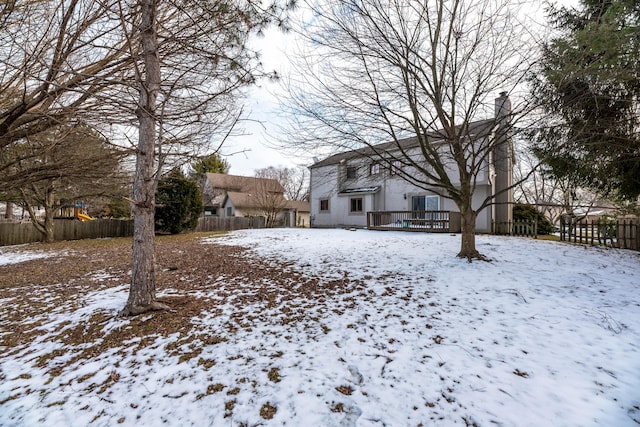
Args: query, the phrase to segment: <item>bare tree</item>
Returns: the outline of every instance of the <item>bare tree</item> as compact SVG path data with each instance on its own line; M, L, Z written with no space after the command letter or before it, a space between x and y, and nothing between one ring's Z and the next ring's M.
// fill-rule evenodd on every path
M138 90L138 99L135 111L138 121L138 140L136 150L136 171L133 190L132 209L134 224L132 279L128 301L120 315L136 315L150 310L167 309L166 305L156 302L155 288L154 225L155 192L160 174L169 154L185 157L184 142L207 133L217 132L225 136L237 121L236 98L241 88L254 82L257 74L256 54L247 48L247 40L250 33L259 30L274 20L280 9L275 3L263 8L263 2L247 0L235 2L214 2L194 0L159 3L154 0L139 0L131 10L124 3L120 4L120 18L127 35L129 53L135 60L135 80Z
M253 205L252 214L265 217L265 224L267 228L274 227L282 213L286 209L288 201L284 198L283 188L277 180L264 177L259 177L254 181L255 185L254 190L248 196L251 200L250 204Z
M580 188L577 184L578 180L574 180L568 175L558 179L548 168L540 164L540 160L530 151L525 148L517 156L518 160L515 171L517 185L515 193L515 198L518 202L534 205L554 224L558 223L562 215L574 216L579 212L586 216L594 205L602 196L591 190Z
M113 149L103 137L93 129L86 126L59 126L26 138L21 144L12 146L12 151L20 151L14 157L23 159L14 163L11 169L5 170L7 181L4 186L6 197L27 211L34 226L43 236L46 242L54 242L54 217L56 210L66 205L92 197L118 194L120 189L126 185L126 177L119 164L124 153ZM36 216L35 207L42 206L46 212L43 221Z
M438 0L422 2L404 0L334 1L308 2L313 11L313 21L305 23L303 33L313 47L297 65L297 72L288 83L290 109L294 116L295 134L290 135L299 148L317 153L368 148L359 152L397 172L404 180L454 201L462 215L461 247L458 257L483 258L475 246L475 226L478 212L495 203L497 208L510 201L499 200L513 183L508 182L502 196L474 197L479 178L495 171L497 179L508 179L508 167L490 170L489 164L508 163L512 153L509 140L515 126L530 107L524 102L515 102L512 107L506 97L501 97L494 117L494 99L501 93L517 95L519 86L534 60L527 29L518 21L516 5L508 0ZM410 150L403 143L409 137L415 138Z
M259 1L212 2L207 0L170 1L140 0L129 2L122 0L71 0L62 2L50 0L16 0L0 5L0 138L0 173L25 159L5 156L18 150L4 150L49 129L81 120L121 135L122 144L128 143L136 157L136 174L131 202L135 220L130 298L121 314L134 314L165 307L155 301L154 238L153 220L155 188L162 169L169 167L172 161L193 157L200 150L211 153L210 145L218 146L231 132L241 113L237 100L242 88L254 82L258 75L258 55L247 48L248 35L277 20L281 10L277 1L269 4Z
M87 121L91 117L104 119L113 113L118 96L113 96L120 86L115 84L126 79L130 69L131 61L125 48L125 40L118 36L119 22L108 12L114 1L74 0L62 2L50 0L16 0L3 3L0 14L3 24L0 28L0 147L2 151L26 138L63 124ZM0 160L0 173L6 168L21 160L1 155ZM111 97L103 96L107 91Z
M284 195L286 199L304 201L308 200L309 196L309 176L307 168L301 167L296 168L276 167L271 166L271 167L259 169L255 171L255 176L259 178L267 178L274 179L280 183L284 189Z

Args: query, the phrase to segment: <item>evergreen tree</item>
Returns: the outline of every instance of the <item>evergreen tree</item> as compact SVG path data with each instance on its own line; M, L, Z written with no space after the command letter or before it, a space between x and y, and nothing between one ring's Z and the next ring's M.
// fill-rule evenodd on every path
M582 185L627 199L634 199L640 195L640 118L637 113L640 106L640 68L638 59L640 55L640 4L633 0L581 0L581 9L550 9L550 17L555 27L562 31L560 36L550 41L544 48L544 54L539 73L533 78L534 96L546 110L548 121L537 133L536 154L549 164L555 177L572 179L576 185Z
M155 213L156 230L176 234L186 230L193 230L197 225L199 216L202 214L203 208L202 200L199 188L194 182L186 178L182 172L178 169L174 169L166 176L159 180L156 196L157 203Z
M215 153L198 158L194 163L190 164L188 174L191 179L199 183L205 182L204 181L206 173L216 173L227 174L230 169L230 165L228 161L216 153Z
M513 218L514 222L523 221L537 221L537 234L551 234L553 231L553 225L547 217L534 206L520 203L515 203L513 210Z

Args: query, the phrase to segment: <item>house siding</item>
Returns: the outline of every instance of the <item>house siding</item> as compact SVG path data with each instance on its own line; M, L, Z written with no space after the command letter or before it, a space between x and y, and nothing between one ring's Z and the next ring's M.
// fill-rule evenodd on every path
M378 144L372 152L371 147L355 151L340 153L318 162L310 167L311 220L314 227L366 226L366 215L355 215L349 212L351 196L363 197L363 211L407 211L412 209L412 197L435 195L425 184L414 185L401 176L418 177L425 175L411 166L404 166L402 175L394 174L394 162L389 165L393 153L398 154L397 144L402 145L403 153L417 164L423 157L418 145L418 139L414 137L399 141ZM472 208L478 211L483 202L494 196L493 204L478 213L476 223L476 232L491 233L493 218L497 221L509 221L512 216L513 153L508 123L511 106L507 93L501 93L496 100L495 119L484 120L468 124L466 130L474 151L486 153L480 165L470 165L477 173L474 180L474 191L472 199ZM439 196L439 210L458 212L458 207L449 199ZM459 185L459 174L453 163L445 169L453 186ZM427 135L437 149L447 150L447 145L441 145L440 132ZM328 200L329 209L325 211L320 210L321 200ZM476 156L470 156L470 161L478 160ZM375 160L378 156L390 156ZM371 167L378 162L380 167ZM428 167L424 163L420 168ZM510 188L503 192L499 190Z
M412 196L426 196L437 195L432 192L413 185L396 176L389 176L386 172L381 174L375 180L369 177L345 181L350 188L379 187L378 192L363 194L342 194L336 178L340 175L339 171L340 165L330 165L311 169L311 223L313 227L343 227L348 226L363 227L367 225L366 211L402 211L411 210ZM491 207L482 210L479 214L477 220L477 232L487 233L491 231ZM492 186L486 182L478 185L473 197L473 203L475 207L479 207L483 200L491 194ZM361 197L363 201L363 214L350 214L350 200L355 197ZM440 211L458 211L457 207L453 201L439 196ZM320 202L324 199L329 200L329 211L320 211Z
M365 157L358 157L354 155L332 164L324 164L310 167L311 223L313 227L334 227L349 226L362 227L366 226L366 211L406 211L412 209L412 196L437 195L432 191L426 190L408 182L400 176L393 174L388 165L380 164L379 173L371 174L371 166L376 161ZM476 187L472 201L474 209L478 209L486 198L495 193L496 179L496 171L502 181L506 182L505 171L498 171L487 162L479 171L476 181ZM481 233L491 232L495 208L487 207L478 213L476 230ZM364 215L354 215L349 212L351 197L363 197ZM460 211L452 200L439 196L440 211ZM458 181L457 173L452 167L447 170L454 186ZM329 211L320 211L320 202L323 198L329 201ZM344 192L372 188L377 190L361 194ZM419 159L420 153L416 148L407 151ZM406 165L408 175L419 173ZM511 193L506 193L502 199L511 200ZM356 174L355 178L349 176L355 168Z

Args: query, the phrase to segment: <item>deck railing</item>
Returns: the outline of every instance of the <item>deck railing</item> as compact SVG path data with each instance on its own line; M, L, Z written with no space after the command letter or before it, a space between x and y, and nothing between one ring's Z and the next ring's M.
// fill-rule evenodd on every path
M426 232L458 232L460 221L458 212L442 211L430 211L420 210L418 211L380 211L367 213L367 225L368 229L381 230L421 231Z

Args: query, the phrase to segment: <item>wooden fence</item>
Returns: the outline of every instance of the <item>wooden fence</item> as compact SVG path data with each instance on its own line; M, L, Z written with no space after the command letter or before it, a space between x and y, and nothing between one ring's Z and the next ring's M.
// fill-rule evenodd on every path
M518 221L496 222L492 222L492 234L500 235L521 236L537 238L538 232L537 225L537 221L533 220L516 220Z
M199 218L198 224L195 230L197 232L222 231L229 231L242 229L265 228L265 217L229 217L223 218L215 216L207 216Z
M128 237L133 235L133 220L99 219L90 221L64 220L54 220L54 237L55 241L119 237ZM216 231L227 231L252 228L264 228L264 218L260 217L251 218L237 217L226 218L210 217L201 217L195 231L199 232ZM43 235L30 223L2 222L0 226L0 246L23 244L43 241Z
M636 250L640 250L640 218L603 219L590 221L580 220L580 221L570 217L561 217L560 226L560 239L567 242L606 246Z
M58 220L54 221L54 237L55 241L115 237L124 237L133 235L133 220L104 219L89 221L65 220ZM43 235L30 223L0 223L0 246L22 244L43 241Z

